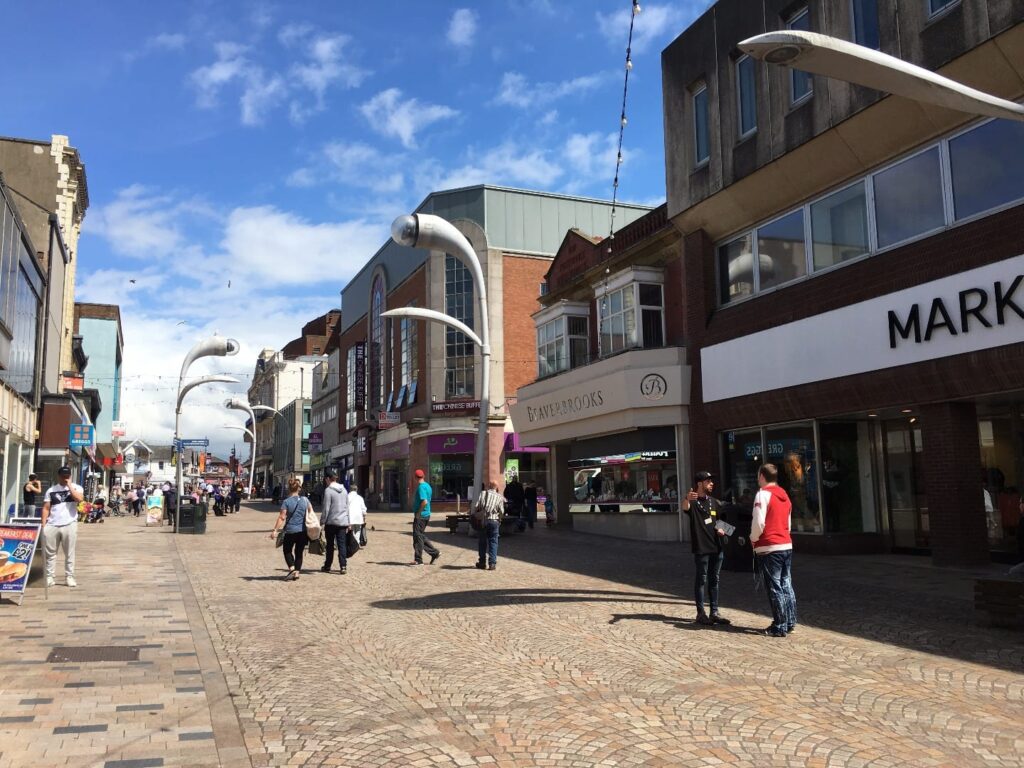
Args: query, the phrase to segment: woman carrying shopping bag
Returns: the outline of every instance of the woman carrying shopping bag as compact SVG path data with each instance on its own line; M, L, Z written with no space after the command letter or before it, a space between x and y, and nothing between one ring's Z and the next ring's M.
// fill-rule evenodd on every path
M280 529L283 534L284 559L289 570L284 580L297 580L301 572L304 552L308 538L306 523L307 510L311 510L310 501L299 495L302 485L299 479L293 477L288 480L288 495L283 502L278 519L270 536L271 540L277 538Z

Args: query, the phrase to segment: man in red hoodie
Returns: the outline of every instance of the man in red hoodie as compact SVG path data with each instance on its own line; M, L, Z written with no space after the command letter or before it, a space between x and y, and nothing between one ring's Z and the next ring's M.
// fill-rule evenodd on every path
M755 556L757 571L762 575L769 597L773 620L772 624L765 630L765 634L774 637L784 637L796 627L796 600L791 579L792 551L792 540L790 536L792 504L785 490L777 484L778 470L774 464L764 464L759 469L758 477L759 491L755 497L750 539Z

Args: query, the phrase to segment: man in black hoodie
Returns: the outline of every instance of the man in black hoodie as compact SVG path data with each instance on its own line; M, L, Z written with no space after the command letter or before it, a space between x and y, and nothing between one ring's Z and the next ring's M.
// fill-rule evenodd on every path
M696 622L703 625L722 624L727 626L731 622L719 615L719 577L724 555L725 533L716 526L721 509L721 502L710 495L714 485L714 478L708 471L699 471L694 476L695 484L683 500L683 511L689 513L691 544L695 565L694 598L697 611ZM710 600L710 616L705 612L704 603L705 584L708 588Z

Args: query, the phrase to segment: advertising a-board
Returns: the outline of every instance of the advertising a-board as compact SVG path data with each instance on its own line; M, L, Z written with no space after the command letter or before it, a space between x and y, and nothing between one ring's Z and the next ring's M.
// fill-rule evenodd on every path
M10 525L0 527L0 597L23 596L40 533L40 525Z

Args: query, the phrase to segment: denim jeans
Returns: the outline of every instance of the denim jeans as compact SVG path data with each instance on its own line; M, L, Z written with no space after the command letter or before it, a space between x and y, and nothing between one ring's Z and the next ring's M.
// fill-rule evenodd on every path
M498 544L500 524L498 520L486 520L483 523L478 535L478 545L479 563L486 564L488 556L491 565L496 565L497 561Z
M325 527L326 548L324 570L330 570L333 563L336 546L338 551L339 569L345 569L347 565L346 526L328 524Z
M797 622L796 599L791 577L792 549L762 554L756 554L757 564L768 593L773 619L772 628L787 632L793 629Z
M719 607L719 578L724 556L723 551L712 554L706 554L694 553L695 570L694 589L694 596L695 604L698 614L704 614L704 591L706 585L709 592L711 614L717 614Z
M422 516L416 511L413 526L413 536L414 558L417 563L422 561L423 550L432 557L439 554L439 550L426 538L426 529L430 519L431 518Z

